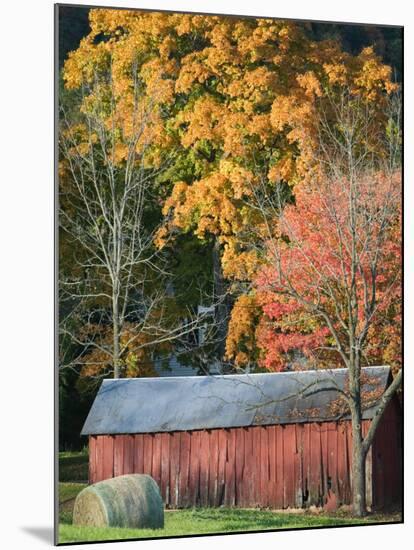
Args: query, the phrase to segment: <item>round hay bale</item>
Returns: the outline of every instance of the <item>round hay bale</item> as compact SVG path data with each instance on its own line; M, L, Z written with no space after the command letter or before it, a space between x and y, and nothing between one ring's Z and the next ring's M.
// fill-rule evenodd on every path
M80 492L76 497L73 514L73 524L102 527L106 526L136 528L162 528L164 524L164 507L158 486L151 476L142 474L132 474L120 476L93 484Z

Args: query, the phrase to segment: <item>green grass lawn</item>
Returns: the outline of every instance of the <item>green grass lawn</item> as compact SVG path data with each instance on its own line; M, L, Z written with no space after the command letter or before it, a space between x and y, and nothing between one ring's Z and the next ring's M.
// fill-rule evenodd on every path
M187 510L165 511L165 528L156 530L150 529L103 528L80 527L72 525L72 512L75 495L86 486L81 483L61 483L59 492L60 510L59 543L108 540L161 537L200 534L227 533L232 532L283 529L326 526L353 525L374 523L400 521L400 514L384 515L374 514L358 520L350 517L343 513L333 515L325 514L274 512L270 510L218 508L191 509Z

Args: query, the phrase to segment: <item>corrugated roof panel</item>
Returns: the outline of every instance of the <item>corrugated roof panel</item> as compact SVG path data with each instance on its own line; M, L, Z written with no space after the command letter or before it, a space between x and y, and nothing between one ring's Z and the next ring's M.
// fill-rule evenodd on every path
M345 415L340 392L346 388L347 369L254 374L156 378L110 379L104 380L96 397L81 433L85 435L96 434L144 433L192 430L315 421L333 420ZM389 367L365 367L363 371L364 386L363 390L367 396L378 398L386 388L390 373ZM364 411L364 418L371 418L376 409L375 404Z

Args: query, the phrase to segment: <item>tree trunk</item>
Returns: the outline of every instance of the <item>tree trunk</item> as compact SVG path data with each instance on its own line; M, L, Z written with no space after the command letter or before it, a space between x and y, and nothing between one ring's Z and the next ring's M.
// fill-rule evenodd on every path
M120 372L120 341L119 318L118 303L115 298L113 301L113 358L114 378L120 378L121 373Z
M353 510L354 514L359 517L366 515L366 454L364 451L362 443L362 426L361 415L356 414L356 418L352 418L353 451L352 456L352 482Z
M226 286L222 271L221 263L220 244L217 238L214 243L212 255L213 255L214 294L214 301L220 301L226 292ZM216 305L215 318L216 324L218 328L218 336L219 340L218 349L219 356L221 361L225 351L225 342L227 334L229 311L229 307L225 300Z

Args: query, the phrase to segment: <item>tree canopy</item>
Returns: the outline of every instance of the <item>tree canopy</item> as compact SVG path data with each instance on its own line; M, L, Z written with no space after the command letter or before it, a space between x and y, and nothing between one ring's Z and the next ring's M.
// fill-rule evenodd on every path
M269 221L255 204L256 198L283 186L292 204L300 195L300 187L320 174L321 166L315 159L318 143L319 113L322 109L327 120L334 120L334 107L341 99L343 90L347 89L373 112L369 134L370 148L378 148L376 141L379 132L387 123L384 107L387 96L395 90L390 67L385 65L370 46L355 55L345 52L336 40L313 40L302 26L290 21L100 9L90 11L90 32L66 61L63 75L67 89L84 89L83 110L99 108L105 124L115 126L121 137L113 148L113 162L120 164L127 162L128 150L125 144L132 132L131 119L145 120L145 129L134 147L147 167L164 167L153 181L154 190L161 202L165 221L154 240L159 248L168 247L180 233L195 236L201 244L216 241L220 246L223 275L231 282L236 299L227 337L227 355L240 363L246 341L241 331L254 332L253 326L266 311L251 304L252 297L246 297L243 289L254 281L266 260L266 250L259 245L269 230ZM113 97L115 109L107 110L108 97ZM136 109L137 87L142 107ZM277 224L274 218L271 231L276 231Z

